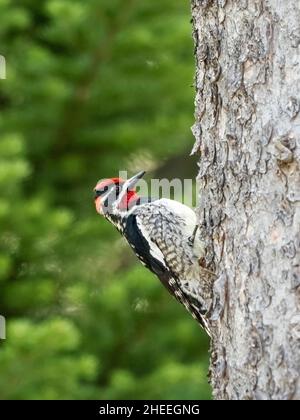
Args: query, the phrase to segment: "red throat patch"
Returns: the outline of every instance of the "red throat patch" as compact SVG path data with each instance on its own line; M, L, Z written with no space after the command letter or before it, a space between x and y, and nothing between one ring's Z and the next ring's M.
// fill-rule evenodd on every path
M122 199L119 205L120 210L128 210L139 198L139 197L135 190L131 190L133 191L128 191L127 193Z

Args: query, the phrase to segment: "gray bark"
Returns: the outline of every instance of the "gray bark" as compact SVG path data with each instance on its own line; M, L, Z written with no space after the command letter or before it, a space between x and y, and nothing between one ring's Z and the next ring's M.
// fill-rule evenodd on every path
M214 289L214 304L210 312L212 333L211 380L215 399L300 399L300 315L300 170L300 0L243 0L239 1L213 0L192 0L192 16L195 45L196 71L195 123L192 129L196 139L193 153L199 153L199 220L206 247L205 265L217 274Z

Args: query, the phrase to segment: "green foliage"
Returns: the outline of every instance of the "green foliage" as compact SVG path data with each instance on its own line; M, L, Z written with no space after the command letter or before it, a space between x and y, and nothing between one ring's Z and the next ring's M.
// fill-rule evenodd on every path
M113 398L194 399L209 398L210 393L206 378L208 341L197 325L167 293L154 276L137 263L129 248L108 223L95 214L91 191L99 177L116 175L120 169L155 168L174 156L183 155L183 166L193 139L189 131L193 112L193 65L188 4L168 0L157 2L126 0L44 0L0 1L1 25L0 29L1 51L7 62L7 80L0 80L0 288L0 313L8 319L7 340L0 342L0 399L96 399Z

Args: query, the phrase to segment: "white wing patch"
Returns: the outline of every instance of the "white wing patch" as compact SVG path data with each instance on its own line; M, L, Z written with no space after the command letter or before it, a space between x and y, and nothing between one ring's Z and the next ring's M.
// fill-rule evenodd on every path
M150 253L152 256L154 258L160 262L161 262L164 267L168 270L168 269L165 262L164 256L161 251L156 244L152 241L148 232L145 228L143 224L139 219L138 215L136 218L137 225L142 235L146 240L148 243L150 247Z

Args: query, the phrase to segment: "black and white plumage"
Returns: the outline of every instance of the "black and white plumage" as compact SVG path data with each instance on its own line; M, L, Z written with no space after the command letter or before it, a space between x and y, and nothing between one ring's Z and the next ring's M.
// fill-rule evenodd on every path
M176 201L167 199L149 200L142 199L136 194L134 186L144 173L140 173L126 182L118 178L107 179L98 183L95 189L97 211L114 224L130 245L141 262L156 275L167 289L192 315L209 333L209 327L205 315L210 308L212 284L211 275L198 263L204 254L204 248L196 228L197 224L196 215L192 209Z

